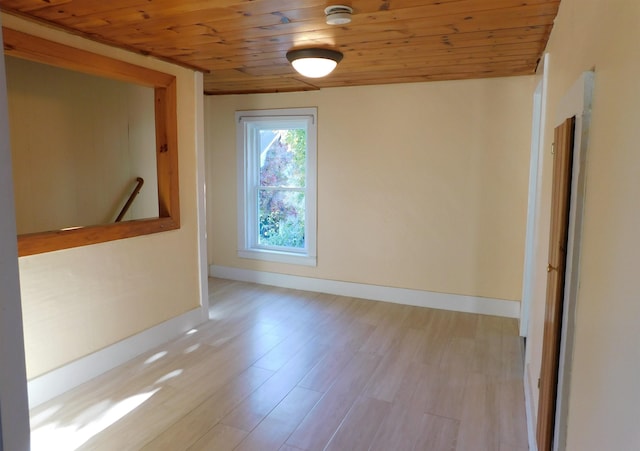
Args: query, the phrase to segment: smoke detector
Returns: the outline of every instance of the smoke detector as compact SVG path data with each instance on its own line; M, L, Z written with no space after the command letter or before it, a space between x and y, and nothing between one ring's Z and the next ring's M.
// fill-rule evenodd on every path
M351 7L343 5L334 5L326 7L324 11L326 16L326 23L330 25L343 25L347 24L351 22L351 17L353 10Z

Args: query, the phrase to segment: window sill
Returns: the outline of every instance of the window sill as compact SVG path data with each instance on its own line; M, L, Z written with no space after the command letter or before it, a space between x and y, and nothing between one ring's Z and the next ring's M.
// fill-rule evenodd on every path
M243 258L291 264L306 266L317 266L317 257L303 254L299 254L266 250L248 249L243 250L238 250L238 257Z

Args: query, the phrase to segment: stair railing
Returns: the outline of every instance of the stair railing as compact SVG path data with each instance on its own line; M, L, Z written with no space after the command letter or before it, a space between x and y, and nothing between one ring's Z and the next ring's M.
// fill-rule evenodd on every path
M137 177L136 179L137 183L129 197L127 201L124 205L117 217L115 221L116 223L120 222L125 215L129 209L131 205L139 193L144 183L143 178Z

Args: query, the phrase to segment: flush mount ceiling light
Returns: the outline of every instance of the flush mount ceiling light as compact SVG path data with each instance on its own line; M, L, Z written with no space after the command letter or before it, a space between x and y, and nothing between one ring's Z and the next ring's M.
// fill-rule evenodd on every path
M286 57L297 72L306 77L313 78L320 78L325 76L332 72L343 57L343 54L334 50L315 48L306 49L292 50L286 53Z
M324 11L326 16L326 23L330 25L343 25L347 24L351 22L351 17L353 10L351 7L343 5L334 5L326 7Z

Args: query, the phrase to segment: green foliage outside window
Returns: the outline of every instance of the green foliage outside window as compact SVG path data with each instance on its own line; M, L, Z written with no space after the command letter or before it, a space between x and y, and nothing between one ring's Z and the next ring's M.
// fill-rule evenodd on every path
M258 189L259 229L259 244L269 246L277 246L303 249L305 245L305 208L304 189L306 181L306 130L300 129L265 131L273 135L273 139L265 151L260 170L260 185Z

